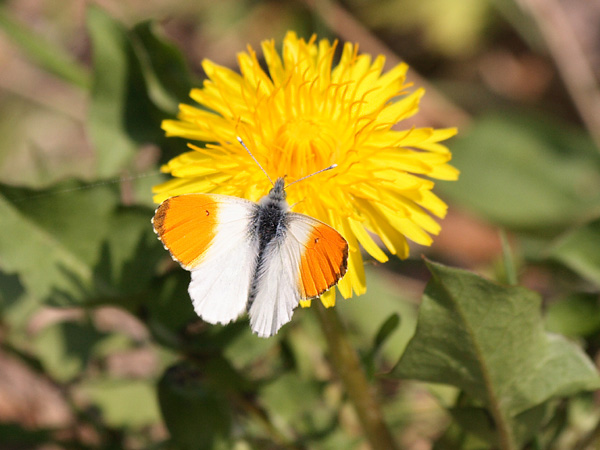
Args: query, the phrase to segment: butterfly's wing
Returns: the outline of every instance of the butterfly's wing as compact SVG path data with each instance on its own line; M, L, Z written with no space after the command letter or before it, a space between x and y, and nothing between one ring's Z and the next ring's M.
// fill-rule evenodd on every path
M250 284L255 272L258 249L258 241L251 232L253 218L257 207L255 203L240 198L209 194L188 194L167 199L158 208L153 219L154 228L160 239L176 261L191 272L191 282L188 289L196 313L206 321L212 323L229 323L246 310Z
M280 327L291 320L293 310L298 304L300 300L318 297L339 281L347 270L348 245L345 239L333 228L311 217L296 213L286 213L287 230L283 238L272 240L267 246L257 281L256 296L249 308L250 324L253 331L260 336L265 337L274 335Z

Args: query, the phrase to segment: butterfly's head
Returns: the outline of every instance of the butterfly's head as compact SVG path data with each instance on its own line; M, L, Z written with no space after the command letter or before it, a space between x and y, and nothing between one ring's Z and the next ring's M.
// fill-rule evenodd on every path
M285 185L284 178L278 178L272 188L269 192L268 197L273 200L281 201L285 201L286 199Z

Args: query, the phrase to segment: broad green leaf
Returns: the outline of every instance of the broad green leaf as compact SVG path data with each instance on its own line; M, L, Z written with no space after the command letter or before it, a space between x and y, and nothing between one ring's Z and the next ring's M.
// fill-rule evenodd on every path
M600 160L590 140L581 131L573 131L548 120L522 114L514 114L510 116L488 116L479 120L452 142L453 164L461 170L460 181L450 183L439 183L439 189L447 198L482 215L494 223L513 229L555 231L577 222L579 217L589 216L590 211L599 210L600 200L600 182L599 178Z
M97 186L93 189L85 189L83 184L70 182L60 184L51 189L40 191L14 188L0 185L0 214L2 218L3 232L0 236L0 266L6 274L18 274L21 283L28 293L41 300L47 297L56 289L73 292L73 279L86 286L90 286L93 276L92 267L98 257L101 243L107 234L107 223L119 200L117 192L109 186Z
M20 23L9 14L6 10L6 5L0 8L0 27L14 42L24 53L28 57L43 69L69 82L82 88L88 88L90 83L89 73L84 66L76 62L74 58L61 48L53 44L47 39L33 32L27 25Z
M144 300L155 275L157 266L166 257L166 253L156 238L151 226L152 208L119 206L119 193L115 186L69 182L41 191L0 186L0 212L3 216L5 232L0 238L0 266L6 275L16 274L24 290L38 302L45 301L58 306L86 305L113 303L126 308L133 308Z
M206 383L201 370L189 362L183 362L170 367L163 375L158 384L158 398L163 419L171 435L173 441L179 449L211 449L215 442L228 438L231 426L231 413L229 401L223 392Z
M103 176L113 176L129 162L139 144L147 142L157 142L161 135L160 124L163 115L151 101L141 63L132 44L130 35L124 27L97 6L88 7L87 24L92 44L93 60L92 94L89 116L89 131L98 156L98 175Z
M488 411L484 408L470 406L472 407L460 407L452 408L450 412L457 423L461 425L462 429L487 442L487 445L493 448L498 447L495 425ZM555 410L555 402L550 401L537 406L531 409L519 414L515 417L510 419L510 425L514 432L514 439L519 448L527 444L548 421Z
M147 303L154 291L153 280L158 264L165 259L165 252L152 229L150 221L153 211L143 207L119 207L106 221L107 236L102 243L99 256L92 268L93 281L91 285L81 285L73 280L74 293L55 290L51 303L60 306L80 305L83 301L88 305L111 304L134 311L142 304Z
M100 411L102 415L103 422L112 427L117 428L142 427L160 423L160 414L157 402L154 383L147 379L106 379L86 381L80 386L82 391Z
M105 259L96 267L96 275L98 279L109 282L123 294L133 294L145 290L155 275L157 264L169 256L159 242L150 222L154 212L151 208L131 206L118 208L107 224L110 232L104 243Z
M559 261L583 277L600 286L600 218L578 228L564 236L553 246L548 256Z
M41 362L49 375L57 381L64 382L71 380L82 373L93 354L94 348L106 335L97 331L89 324L70 322L60 322L48 326L35 337L35 346Z
M600 385L600 378L592 362L577 346L560 336L544 332L540 311L541 301L539 295L524 288L498 285L469 272L429 262L428 266L433 276L425 291L419 314L416 332L393 372L393 376L453 385L461 389L472 399L484 405L494 417L497 426L507 428L512 418L553 398L571 395L581 391L597 389Z
M572 294L562 299L551 304L548 308L546 314L546 326L547 330L569 336L577 337L588 336L595 334L600 330L600 300L598 294L592 294L581 293L577 294Z

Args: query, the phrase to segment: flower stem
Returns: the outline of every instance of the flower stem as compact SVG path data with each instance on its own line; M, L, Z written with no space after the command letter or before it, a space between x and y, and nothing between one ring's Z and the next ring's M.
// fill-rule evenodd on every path
M327 309L317 300L316 311L324 334L327 341L331 361L346 391L350 401L353 405L366 436L373 449L394 449L398 448L391 434L385 423L380 407L368 382L356 352L350 343L344 326L333 307Z

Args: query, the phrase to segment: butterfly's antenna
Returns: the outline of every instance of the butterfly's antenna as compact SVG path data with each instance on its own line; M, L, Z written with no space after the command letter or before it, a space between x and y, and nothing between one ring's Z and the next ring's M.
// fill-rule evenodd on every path
M304 180L308 178L323 172L333 169L337 167L337 164L332 164L332 165L318 171L294 181L286 186L285 185L286 188L294 184Z
M274 187L274 184L269 176L265 170L250 151L243 141L241 137L238 136L237 139L244 148L247 151L254 161L263 172Z

